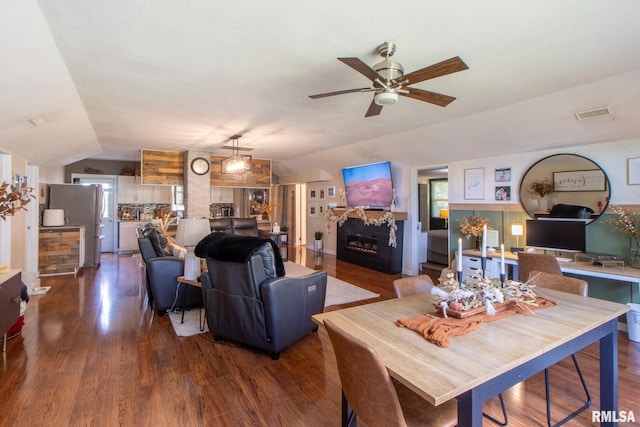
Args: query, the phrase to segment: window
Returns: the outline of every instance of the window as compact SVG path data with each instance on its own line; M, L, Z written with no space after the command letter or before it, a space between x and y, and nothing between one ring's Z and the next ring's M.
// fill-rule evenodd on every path
M442 210L448 210L449 207L448 202L448 178L442 178L440 179L433 179L429 180L429 189L430 211L431 218L441 218L440 214ZM443 220L445 226L440 228L446 228L446 220ZM430 222L434 225L434 220Z

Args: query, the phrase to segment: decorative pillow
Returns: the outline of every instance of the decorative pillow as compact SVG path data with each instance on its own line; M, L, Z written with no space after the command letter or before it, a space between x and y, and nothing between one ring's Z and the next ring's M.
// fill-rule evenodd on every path
M179 245L173 243L169 243L168 247L171 254L173 256L180 258L186 258L187 249Z
M167 256L172 254L167 248L167 239L165 235L154 226L151 224L146 224L141 230L143 236L149 239L155 251L158 256Z

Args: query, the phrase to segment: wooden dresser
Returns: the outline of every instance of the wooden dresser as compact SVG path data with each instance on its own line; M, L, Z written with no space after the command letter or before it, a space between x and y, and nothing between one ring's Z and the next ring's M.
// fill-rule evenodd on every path
M21 279L21 271L16 269L4 273L0 273L0 333L3 337L3 352L6 351L6 333L15 323L20 318L20 305Z

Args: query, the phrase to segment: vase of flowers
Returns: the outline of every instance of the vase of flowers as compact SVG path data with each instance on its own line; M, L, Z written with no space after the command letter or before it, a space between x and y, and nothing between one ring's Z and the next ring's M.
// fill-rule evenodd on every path
M459 219L460 225L459 229L461 234L465 235L468 240L472 237L475 237L476 249L481 249L483 228L486 224L488 230L492 229L489 225L489 219L476 216L472 216L470 220L463 218L460 221Z
M552 181L548 176L540 180L535 180L530 183L528 188L529 192L535 194L541 198L538 202L540 211L545 212L549 209L548 208L547 199L544 197L554 191L554 185Z
M629 237L629 249L627 257L627 263L631 266L636 267L640 267L640 250L639 219L640 215L635 215L629 210L617 205L611 205L610 207L614 216L609 222L613 227L613 231L617 231L621 232Z

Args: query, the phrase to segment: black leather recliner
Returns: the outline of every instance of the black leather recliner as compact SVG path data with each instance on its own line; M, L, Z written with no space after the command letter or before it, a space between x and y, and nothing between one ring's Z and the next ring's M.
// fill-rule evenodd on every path
M202 307L202 291L196 287L187 285L180 285L179 293L175 294L178 287L177 277L183 275L184 269L184 259L167 255L162 247L161 241L162 237L154 226L146 226L137 231L138 235L138 244L141 255L145 263L147 293L150 306L160 315L164 315L169 308L176 307L186 308L195 307Z
M297 278L284 277L284 264L275 243L269 239L251 236L243 236L221 233L211 233L196 246L195 255L206 258L208 269L201 277L203 298L208 326L215 340L227 339L266 351L276 361L279 357L280 352L317 328L311 319L311 315L323 312L326 290L327 275L325 271L317 271L305 277Z

